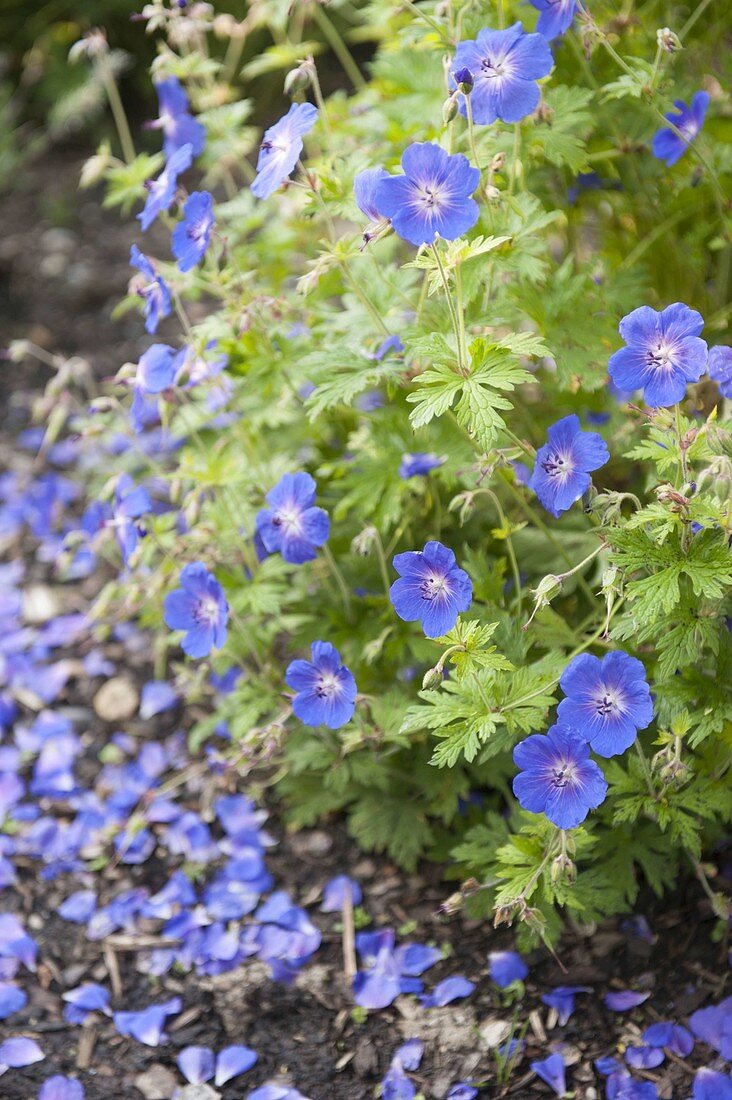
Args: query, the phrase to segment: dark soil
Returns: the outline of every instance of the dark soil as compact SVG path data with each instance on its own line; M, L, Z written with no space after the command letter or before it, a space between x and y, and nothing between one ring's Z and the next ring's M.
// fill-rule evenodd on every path
M22 869L21 885L0 894L0 908L17 912L39 944L38 974L21 974L29 1005L0 1026L0 1033L36 1036L47 1056L43 1062L1 1077L2 1100L29 1100L51 1073L75 1073L83 1082L88 1100L140 1100L139 1075L151 1071L182 1084L173 1061L181 1046L244 1043L260 1053L256 1068L223 1088L225 1100L234 1100L269 1078L284 1076L312 1100L357 1100L373 1096L399 1042L415 1034L425 1038L426 1056L415 1078L426 1097L442 1097L459 1079L485 1081L481 1097L540 1097L552 1094L529 1070L529 1059L546 1056L559 1042L568 1066L568 1087L587 1100L605 1091L591 1061L635 1041L648 1023L671 1017L681 1021L694 1009L723 995L727 948L710 940L715 921L697 882L689 880L661 904L647 897L640 906L657 938L653 944L622 931L618 920L567 934L558 951L564 971L546 950L531 956L526 998L517 1006L507 1006L486 975L486 952L512 946L511 931L440 914L440 904L455 887L441 881L440 867L428 866L408 877L384 859L360 854L335 819L316 829L285 835L274 817L269 828L280 841L266 859L277 885L308 908L324 935L324 945L290 988L274 983L257 961L216 978L187 975L151 979L137 972L132 950L88 941L84 929L54 915L58 903L80 885L78 876L43 881L33 866ZM76 150L61 151L26 170L15 191L2 201L3 240L0 246L2 342L27 337L44 349L87 360L96 379L110 375L145 346L136 314L112 322L110 314L129 280L129 245L139 237L135 223L101 209L98 193L76 193L81 158ZM410 996L361 1022L346 983L339 915L318 912L320 889L333 874L346 872L359 880L373 923L402 929L402 938L445 944L451 955L427 974L429 987L450 974L462 973L478 984L473 996L443 1009L424 1009ZM184 1008L167 1044L153 1050L120 1036L106 1017L81 1030L63 1021L61 993L89 979L114 987L113 1008L135 1009L180 994ZM60 705L83 716L85 756L77 766L90 781L98 770L98 753L118 726L95 717L91 702L102 681L71 680ZM27 405L24 389L42 384L49 374L8 364L0 373L0 400L7 429L0 457L17 462L9 432L23 422ZM153 892L165 882L170 869L154 858L138 868L109 864L93 880L103 902L130 885L148 885ZM565 1028L549 1028L552 1016L539 997L556 985L591 985L594 994L578 998L578 1009ZM492 1048L507 1037L502 1021L518 1032L526 1026L527 1051L506 1084L498 1085ZM655 1082L663 1099L689 1097L693 1070L677 1058L644 1075ZM611 988L648 989L652 997L636 1011L616 1015L604 1008L601 996ZM109 653L138 684L152 677L147 654L133 656L111 643ZM124 725L136 737L164 736L186 719L176 714ZM84 609L90 596L88 584L61 588L62 611ZM30 580L53 581L25 545ZM687 1060L695 1066L708 1050L704 1048ZM188 796L193 809L201 792L191 789Z

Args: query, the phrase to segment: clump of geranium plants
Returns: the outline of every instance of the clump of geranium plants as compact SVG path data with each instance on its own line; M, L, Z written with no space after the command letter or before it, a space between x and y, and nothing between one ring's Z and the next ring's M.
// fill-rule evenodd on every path
M732 488L732 349L727 344L730 243L728 100L712 9L702 2L683 27L656 26L664 9L626 19L605 3L420 3L377 0L360 6L253 5L242 23L203 5L154 2L141 13L160 44L152 75L159 99L160 152L135 152L123 125L124 161L103 148L85 169L85 182L104 179L107 201L141 222L126 309L140 308L153 342L137 364L126 364L80 426L113 454L83 546L118 545L122 570L100 600L107 621L121 605L158 631L159 669L168 661L189 701L215 699L215 713L191 729L192 747L213 740L250 784L265 776L296 824L342 812L355 839L409 867L424 853L446 858L465 886L453 900L519 925L527 937L556 938L563 910L584 923L630 907L644 882L660 893L692 868L722 921L729 915L702 862L730 819ZM279 70L291 104L261 134L245 96L249 76ZM344 68L339 90L325 99L308 33L315 18ZM241 52L265 24L274 44L241 68ZM348 48L379 29L372 57L361 73ZM159 322L174 316L181 327L172 346L155 338ZM105 40L94 34L85 50L97 65Z

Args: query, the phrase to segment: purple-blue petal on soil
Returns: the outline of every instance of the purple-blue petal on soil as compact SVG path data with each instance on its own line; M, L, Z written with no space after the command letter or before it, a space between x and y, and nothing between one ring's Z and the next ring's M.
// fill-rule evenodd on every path
M437 984L431 992L421 997L421 1002L424 1007L443 1007L458 999L468 997L475 988L475 984L463 976L458 975L447 978Z
M565 1063L561 1053L552 1053L545 1059L531 1062L530 1067L555 1093L559 1097L564 1097L566 1090L566 1078Z
M524 981L528 974L528 967L519 954L512 951L489 952L488 959L488 965L491 978L499 988L505 988L517 981Z
M621 990L623 991L609 992L603 999L606 1007L615 1012L620 1012L627 1011L636 1007L643 1003L650 997L650 992L643 993L630 990Z

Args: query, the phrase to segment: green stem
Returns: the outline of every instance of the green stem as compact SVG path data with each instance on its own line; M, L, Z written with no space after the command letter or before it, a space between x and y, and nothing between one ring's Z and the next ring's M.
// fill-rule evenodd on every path
M443 44L448 47L452 46L450 39L444 28L439 25L435 20L424 11L419 8L412 0L400 0L402 6L416 17L427 23L435 32L439 37Z
M655 802L657 799L657 794L649 766L646 758L638 738L634 742L634 747L640 761L649 792Z
M374 528L376 532L375 544L382 580L387 601L389 600L390 589L391 585L383 544L378 529Z
M327 542L323 547L323 553L332 574L340 591L347 617L350 622L351 616L351 610L350 595L346 583Z
M321 6L319 0L315 0L312 10L313 17L350 80L356 90L361 91L366 87L366 83L353 57L340 34Z
M99 59L99 64L103 82L125 160L129 166L136 158L135 149L125 111L119 93L113 73L106 56L102 55Z
M323 120L324 127L329 140L333 137L327 110L314 60L311 56L308 60L310 68L310 74L315 100Z
M462 356L462 339L461 330L452 297L446 272L441 259L436 243L433 242L431 246L441 278L450 315L454 334L456 339L460 372L464 374L466 368Z
M465 98L469 142L475 165L482 174L482 170L475 143L474 120L471 99L471 95L466 95Z
M686 36L712 1L713 0L702 0L684 25L679 33L679 38L683 44Z

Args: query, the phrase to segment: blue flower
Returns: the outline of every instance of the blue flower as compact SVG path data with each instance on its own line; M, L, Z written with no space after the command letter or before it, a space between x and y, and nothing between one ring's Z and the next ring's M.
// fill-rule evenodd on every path
M692 1091L692 1100L732 1100L732 1076L706 1067L702 1067L697 1072L694 1079Z
M576 994L592 992L589 987L569 986L560 986L541 997L542 1002L556 1010L560 1026L564 1026L574 1012Z
M145 182L148 193L143 211L137 215L142 228L145 232L160 213L169 209L173 202L176 192L178 176L190 167L193 157L193 152L191 144L186 144L176 151L168 160L163 170L156 180Z
M530 1067L545 1083L549 1085L558 1097L564 1097L566 1093L565 1062L560 1053L553 1053L543 1060L530 1062Z
M411 478L419 476L425 476L430 472L443 464L445 460L432 453L415 453L404 455L400 464L399 471L399 476L405 480Z
M676 112L672 111L664 117L676 128L662 128L653 136L652 149L654 156L663 161L671 168L686 152L690 143L695 139L703 125L710 98L706 92L700 91L695 94L688 106L681 100L675 100Z
M497 951L488 953L488 965L491 978L499 988L505 989L517 981L523 982L528 975L528 967L520 955L513 951Z
M140 540L147 533L139 521L141 517L152 509L152 503L144 486L136 486L129 474L121 474L117 481L114 498L112 525L120 548L124 565L127 566Z
M340 728L350 720L354 713L357 688L353 674L341 661L338 651L330 643L318 641L312 643L311 650L312 661L295 660L288 666L285 677L287 684L297 692L292 703L293 711L302 722L310 726L325 725L332 729Z
M623 753L631 746L639 729L645 729L653 719L653 705L643 663L622 651L612 651L600 659L587 653L576 656L566 668L560 679L560 685L566 696L559 705L557 715L559 721L573 727L588 741L593 751L606 758Z
M155 333L160 319L169 316L172 310L172 305L170 293L166 283L156 271L150 260L133 243L130 253L130 263L138 269L149 281L139 286L137 292L144 302L143 312L146 331L151 334Z
M292 104L286 115L265 131L259 154L257 165L257 175L251 187L252 192L257 198L266 199L288 178L295 167L303 148L302 138L314 125L318 116L318 109L310 103Z
M709 349L708 364L709 376L718 383L721 396L732 400L732 347L719 345Z
M478 204L471 198L479 183L480 174L462 154L450 155L435 143L412 143L404 152L401 160L404 176L384 176L377 183L375 193L375 206L382 217L390 218L395 231L404 239L415 245L430 244L439 236L450 241L465 233L476 224L479 214Z
M566 725L558 723L549 729L547 735L531 735L514 748L513 759L520 771L513 781L513 791L523 808L534 813L544 813L551 822L561 829L574 828L584 821L589 811L601 805L607 793L607 784L600 768L590 757L590 747L577 731Z
M643 1033L642 1038L644 1043L649 1046L666 1048L681 1057L687 1057L693 1049L695 1044L694 1038L686 1028L671 1021L662 1021L648 1027Z
M176 377L185 357L185 349L181 352L165 344L153 344L142 354L138 362L135 383L136 388L144 394L158 394L168 389L174 384Z
M163 149L166 159L186 144L190 144L194 156L199 155L204 149L206 136L204 126L190 114L188 96L176 76L154 83L159 102L159 116L156 122L148 124L149 128L162 129L164 137Z
M476 123L489 125L500 119L508 123L518 122L536 109L540 100L540 92L536 81L549 73L554 65L551 50L544 36L536 33L524 33L521 21L504 30L485 29L478 33L477 39L460 42L456 49L453 65L454 69L467 67L474 76L474 86L471 93L472 114ZM459 109L464 118L467 114L465 100L462 96Z
M164 601L164 620L172 630L182 630L186 632L181 644L185 653L192 658L206 657L213 648L220 648L224 645L227 635L228 605L220 584L201 562L186 564L180 575L181 587L168 594Z
M705 371L707 364L707 344L699 336L704 325L701 314L682 303L677 302L658 312L647 306L636 308L620 322L619 330L627 346L614 353L609 360L609 372L612 382L622 390L631 392L644 387L644 399L650 407L667 407L684 399L688 382L696 382Z
M378 184L381 180L389 178L387 171L382 167L378 167L361 171L354 178L354 195L358 206L362 213L372 222L376 222L381 219L381 215L376 205L376 192Z
M327 512L314 505L317 484L308 473L300 472L295 474L286 474L265 498L269 507L260 511L256 519L256 531L268 553L280 552L284 560L292 564L301 564L316 557L317 548L325 544L330 533L330 524Z
M533 7L537 9L540 13L535 29L549 41L564 34L571 25L578 8L577 0L530 0Z
M172 236L172 251L178 262L178 266L181 272L187 272L201 261L208 247L214 223L213 210L213 199L211 193L195 191L189 196L183 208L183 220L175 226Z
M572 414L558 421L548 429L547 442L537 452L534 469L528 484L534 491L543 507L556 517L570 508L573 503L582 497L591 484L590 473L602 467L609 460L609 453L605 442L597 433L581 431L578 415Z
M38 1100L84 1100L85 1094L83 1086L77 1079L55 1074L44 1082L38 1094Z
M454 626L460 613L468 610L472 601L472 583L467 573L457 565L454 552L437 541L428 541L422 551L411 551L395 555L393 565L400 577L390 587L390 598L397 615L406 622L421 621L425 635L431 638L441 637Z

